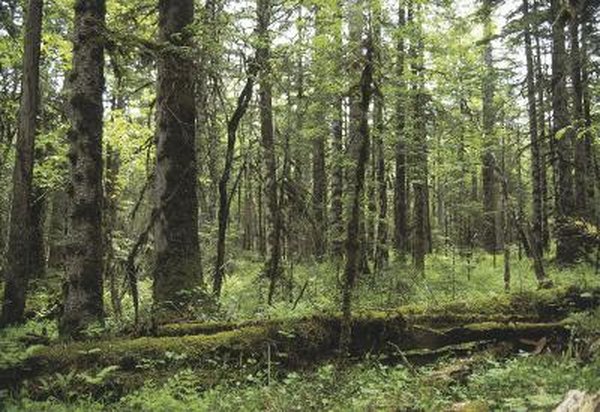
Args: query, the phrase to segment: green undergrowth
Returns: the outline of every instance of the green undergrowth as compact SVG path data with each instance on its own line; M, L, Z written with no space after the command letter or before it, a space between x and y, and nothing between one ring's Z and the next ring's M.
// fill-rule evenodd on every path
M483 358L473 365L469 375L458 380L439 374L454 360L444 360L433 365L417 368L414 372L401 365L386 365L374 360L367 360L340 370L328 363L315 369L302 372L292 372L279 376L271 375L265 370L240 374L236 380L206 390L196 372L189 369L182 369L173 374L166 382L160 383L151 379L140 389L115 399L92 400L81 394L69 400L50 399L42 402L32 400L24 392L19 399L6 399L6 411L92 411L96 410L119 411L250 411L258 410L273 411L313 410L318 411L393 411L404 410L440 411L465 401L479 406L479 410L520 411L551 410L571 388L592 391L600 391L600 360L596 358L583 364L571 357L552 355L524 355L510 359Z

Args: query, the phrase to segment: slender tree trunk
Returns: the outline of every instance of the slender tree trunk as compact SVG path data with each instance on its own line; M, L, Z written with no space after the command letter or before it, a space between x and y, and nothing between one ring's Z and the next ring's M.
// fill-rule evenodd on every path
M342 291L342 310L343 316L340 339L340 355L346 355L348 351L351 337L351 315L352 295L357 277L360 272L359 266L361 257L360 232L362 209L361 199L363 195L365 179L365 174L369 157L369 135L368 114L371 97L371 93L373 74L372 51L370 43L367 49L367 56L357 90L360 96L358 118L350 119L357 121L355 133L351 138L350 153L352 157L354 166L349 171L349 216L346 234L346 261ZM350 4L357 9L351 11L351 29L355 31L350 37L354 39L359 39L362 28L361 0L357 0ZM353 61L353 68L358 69L362 62L362 57L357 61Z
M159 0L159 40L163 48L159 56L158 67L156 162L155 208L158 215L155 227L155 245L156 261L154 269L153 297L156 309L155 320L160 322L177 315L178 308L186 302L181 292L189 292L202 284L202 275L198 231L198 211L195 133L196 108L194 82L194 61L180 49L190 45L191 37L189 26L194 20L194 0Z
M413 4L409 3L409 21L415 26L415 38L411 47L412 68L414 80L412 88L412 105L414 152L414 179L413 183L414 199L414 217L413 258L416 271L421 274L425 275L425 255L431 248L430 226L429 221L428 156L427 135L425 113L426 104L424 90L425 81L424 76L423 40L421 30L420 16L413 16ZM420 13L419 7L416 13Z
M498 247L497 242L496 213L497 215L497 189L495 173L494 174L496 160L494 156L495 136L494 132L495 116L494 102L495 86L495 73L493 65L492 30L492 23L491 19L492 9L492 0L485 0L483 5L484 21L484 35L486 43L484 54L485 72L483 82L483 132L482 175L483 183L482 187L483 197L483 210L484 210L482 239L484 248L491 253L495 253Z
M600 206L597 197L597 193L596 186L598 186L598 193L600 193L600 176L597 171L596 163L597 154L595 155L593 145L593 136L591 131L592 125L590 82L589 70L590 62L590 57L588 54L588 43L593 30L591 21L583 19L582 25L581 54L581 68L583 88L583 110L584 124L586 131L583 138L585 144L587 177L586 175L586 194L588 209L587 216L596 222L600 219Z
M332 255L337 258L341 257L343 253L343 243L342 239L343 233L343 202L344 174L343 161L344 157L343 150L343 105L341 97L336 103L335 108L335 119L332 126L332 164L331 207L331 243Z
M538 125L537 129L538 133L538 146L540 151L541 163L539 182L540 186L542 201L542 226L541 239L544 250L548 250L550 245L550 233L548 217L550 213L550 202L548 189L547 168L547 162L551 154L548 149L546 120L546 106L544 96L546 85L546 81L542 67L543 63L542 59L539 35L535 34L536 50L536 71L537 103ZM534 13L537 13L537 0L534 4Z
M70 102L71 128L68 134L70 145L69 157L70 163L70 202L69 241L67 261L67 277L63 313L59 326L60 334L67 337L77 337L87 325L103 320L104 313L103 298L103 266L102 205L103 201L102 184L103 169L102 164L103 97L104 85L104 57L106 4L104 0L76 0L75 5L75 23L73 67L69 82L71 89Z
M409 249L408 210L407 167L407 151L405 123L405 98L406 90L404 76L405 55L404 36L400 36L397 45L396 76L397 76L396 115L395 175L394 188L394 247L399 257L403 260ZM398 24L399 28L403 28L406 23L404 0L399 0L399 11Z
M313 178L312 185L312 205L314 221L314 255L319 262L325 256L327 249L327 182L326 153L327 141L330 131L328 124L323 122L323 117L331 118L332 113L331 106L335 107L336 96L329 91L333 80L330 75L326 75L328 65L330 65L331 49L333 45L328 36L332 32L330 19L335 14L335 8L324 6L316 10L316 31L314 41L313 67L319 75L315 80L315 92L314 101L309 107L311 124L314 134L311 138L312 148L312 172Z
M374 112L373 116L375 132L374 141L375 160L374 171L376 179L377 199L377 220L375 245L375 274L387 266L389 256L388 251L388 227L387 214L388 204L387 181L387 169L386 165L384 136L385 132L384 117L384 97L381 90L378 90L374 102ZM374 39L374 56L376 63L375 67L377 88L379 89L383 83L383 62L384 56L382 34L382 2L378 0L372 4L373 11L374 25L373 33Z
M227 144L225 156L225 162L222 174L218 184L219 196L218 223L217 250L214 272L213 283L213 293L217 298L220 296L224 273L226 233L229 220L231 197L229 193L229 182L233 166L235 146L236 146L237 132L241 121L246 112L252 98L255 79L258 72L258 64L252 63L248 74L248 78L244 87L237 100L237 106L227 125Z
M572 92L572 120L575 136L579 135L579 131L585 126L583 102L584 98L583 94L582 67L582 58L580 50L579 38L580 10L579 0L570 0L571 6L571 10L569 22L570 42L570 61ZM587 169L586 138L574 138L574 211L578 217L586 219L592 217L588 215L589 208L587 202L587 187L586 182L589 171Z
M552 88L553 92L552 101L555 150L557 174L556 203L557 217L556 221L557 241L557 260L560 265L574 264L579 255L579 246L573 237L571 220L574 212L573 195L573 169L572 165L573 153L573 137L571 131L568 127L570 123L568 107L567 76L567 60L565 48L565 32L566 14L559 0L552 0L551 4L552 12L552 37L553 41L552 64Z
M36 229L33 183L34 147L37 130L40 101L39 74L43 0L30 0L28 4L25 32L25 50L23 60L23 73L17 148L13 178L13 194L9 232L6 280L0 326L22 322L24 314L28 281L30 277L36 275L35 259L36 251L35 233Z
M200 12L201 30L200 58L197 63L196 99L197 113L196 127L198 168L200 173L209 179L201 179L198 188L203 221L209 223L213 222L217 216L218 194L218 183L221 176L219 172L219 158L221 154L220 131L217 115L220 83L218 77L220 68L220 60L223 52L221 42L221 30L222 24L220 17L223 7L223 0L207 0ZM201 183L205 180L209 183Z
M531 147L531 155L532 191L533 231L537 239L543 239L544 227L544 208L543 185L542 179L543 175L542 170L544 166L544 161L542 156L541 147L538 131L538 121L537 106L534 79L534 67L532 45L530 23L529 4L529 0L523 0L523 15L528 24L524 30L527 73L527 91L530 141Z
M257 0L257 6L258 30L260 45L257 51L257 60L260 67L260 108L261 140L264 162L266 208L267 206L268 232L267 238L268 246L268 256L265 268L265 276L269 281L268 304L272 304L276 285L280 277L281 241L281 212L279 208L277 180L277 169L275 147L272 102L272 88L270 62L270 38L268 32L271 19L272 7L270 0Z

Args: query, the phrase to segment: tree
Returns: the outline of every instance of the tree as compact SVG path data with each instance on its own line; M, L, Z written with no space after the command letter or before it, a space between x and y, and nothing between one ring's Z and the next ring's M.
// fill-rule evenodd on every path
M70 180L69 194L70 198L69 233L69 242L67 254L67 275L62 317L59 324L59 332L66 337L78 337L88 325L101 321L104 317L102 263L103 259L102 214L103 195L102 190L102 147L103 113L105 24L106 5L104 0L76 0L75 5L75 27L73 51L73 68L69 79L70 93L69 103L70 107L71 127L68 133L69 142Z
M385 142L384 96L381 89L385 81L383 64L384 54L384 46L382 36L383 4L378 0L372 3L373 26L374 60L376 63L374 70L377 86L378 91L375 95L374 100L373 116L374 126L374 169L376 184L377 212L376 231L377 237L375 240L375 271L376 273L387 265L389 256L388 251L388 231L387 212L388 206L387 173Z
M159 0L159 41L161 45L158 62L156 157L155 208L158 215L155 227L155 258L153 294L155 304L164 314L157 313L157 319L170 317L174 309L185 302L183 294L191 291L202 284L202 276L198 230L198 211L195 133L196 106L194 84L194 64L189 52L192 34L189 27L194 17L194 0Z
M569 115L567 86L567 57L565 47L565 26L567 19L567 15L559 0L552 0L551 4L552 18L552 42L553 46L552 57L552 100L553 122L553 136L555 148L557 181L556 194L556 212L557 260L561 265L573 264L579 256L579 245L574 238L571 225L574 209L573 176L573 139Z
M370 138L369 134L368 113L371 99L373 76L373 60L372 37L369 33L366 59L362 53L362 36L364 24L364 2L360 0L354 0L349 5L349 23L350 31L349 38L353 49L351 67L353 80L358 82L350 84L350 128L349 155L352 160L352 165L347 168L349 193L348 206L348 218L346 230L345 251L346 261L342 289L342 314L343 318L340 339L340 349L341 355L345 355L349 347L351 332L351 315L352 295L357 277L361 271L360 262L363 255L361 248L361 229L363 213L362 208L362 197L364 192L366 168L369 157Z
M268 237L269 255L265 267L265 276L269 280L268 303L272 303L274 296L276 284L281 274L280 262L281 256L281 212L279 208L279 203L277 177L277 165L276 160L272 100L272 89L270 55L270 37L268 32L271 20L272 9L271 0L257 0L258 39L259 45L257 51L257 63L260 68L259 84L260 88L259 95L261 134L261 143L264 161L265 190L268 224Z
M497 180L495 176L496 161L494 156L495 136L494 132L495 122L494 94L495 86L495 72L493 64L492 29L492 0L484 0L481 11L483 17L485 46L484 51L485 72L483 80L483 146L482 153L483 207L484 211L482 240L484 248L489 252L495 253L498 247L496 222L498 212L497 189Z
M414 215L413 257L415 269L418 273L425 275L425 256L431 249L431 242L429 218L429 194L428 183L429 177L427 136L425 110L426 105L424 67L424 56L420 7L417 6L415 17L414 3L409 2L408 11L408 20L415 28L415 33L410 46L412 76L413 76L411 95L412 111L411 109L412 123L413 156L414 162L413 169Z
M40 101L40 93L39 78L43 4L43 0L29 0L27 13L24 46L22 92L21 96L17 148L13 178L13 197L10 221L8 251L8 265L0 326L23 321L28 281L30 277L36 275L36 256L39 255L36 232L39 226L36 221L35 202L33 184L34 150L36 135L38 131L38 121Z
M523 16L525 23L524 35L527 72L526 82L527 88L529 127L532 164L531 168L532 178L532 194L533 226L532 231L536 244L543 241L546 222L544 218L544 174L542 170L544 167L544 160L542 155L540 138L538 131L538 119L535 83L534 80L534 66L530 22L531 17L529 11L529 0L523 0ZM544 248L539 248L541 254ZM542 106L539 110L543 110ZM538 248L538 245L533 246Z
M247 110L252 98L255 80L259 67L254 60L252 61L249 68L248 78L244 87L238 97L237 106L227 124L227 143L224 168L218 185L219 193L218 225L217 254L215 263L213 283L213 293L216 297L220 297L224 272L225 250L226 233L229 220L230 209L232 197L229 193L228 187L232 172L234 157L234 153L237 137L237 131L241 121Z
M406 89L404 86L404 64L405 58L404 33L399 33L397 43L396 72L397 91L396 102L396 114L395 118L396 124L395 167L394 196L394 244L396 252L402 258L409 250L408 222L407 220L408 212L407 162L407 150L405 124L405 97ZM406 21L404 5L404 0L400 0L399 5L398 28L403 29L405 25Z

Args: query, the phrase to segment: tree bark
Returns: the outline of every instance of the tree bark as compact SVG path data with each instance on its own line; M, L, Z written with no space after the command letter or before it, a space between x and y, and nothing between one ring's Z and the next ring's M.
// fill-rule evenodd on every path
M342 291L342 321L339 346L341 355L346 356L351 340L351 317L352 295L357 277L360 272L360 260L363 255L360 244L361 238L362 197L364 192L365 176L369 154L370 140L369 133L368 114L372 91L373 74L372 45L368 43L366 60L363 64L363 58L361 52L355 53L352 68L359 71L361 66L364 66L358 84L351 85L354 92L351 96L360 100L354 106L356 111L351 114L351 121L357 122L350 138L350 154L353 161L353 166L348 172L350 193L349 194L349 216L347 224L345 247L346 261ZM350 39L359 42L352 45L360 50L360 40L363 26L362 1L357 0L350 3L351 10L350 25L351 29Z
M183 47L190 47L191 33L188 26L194 22L194 0L159 0L159 40L163 48L159 54L158 69L156 159L155 205L158 215L155 227L155 245L156 261L154 269L153 297L156 308L155 317L160 321L173 315L185 301L182 292L189 292L202 284L202 275L198 231L197 169L196 162L195 131L196 109L194 82L194 63Z
M482 174L483 210L484 214L483 218L482 239L484 250L494 254L498 249L496 220L497 222L497 186L495 174L496 161L494 156L495 138L494 128L495 118L494 98L495 90L495 72L493 64L492 29L491 15L492 11L492 0L485 0L483 4L484 28L484 35L486 43L484 54L485 74L483 80L483 131Z
M260 107L261 141L263 153L263 162L265 183L266 212L268 223L268 232L267 236L268 250L268 255L264 273L269 282L268 304L272 304L276 285L280 277L281 241L281 213L279 206L277 176L277 165L276 160L272 102L272 89L270 59L270 37L268 32L271 20L272 5L270 0L257 0L258 35L260 44L257 50L257 61L260 68L260 88L259 97Z
M535 35L536 49L536 73L537 103L538 125L537 129L538 133L538 146L540 150L541 161L540 178L539 182L541 186L542 206L542 235L540 239L544 250L548 250L550 246L550 227L548 217L550 213L550 200L548 191L547 164L549 156L547 137L548 136L546 124L546 108L545 99L546 81L542 66L543 65L541 51L539 34L534 30ZM538 13L537 6L537 0L534 2L534 13Z
M406 91L404 75L405 56L404 35L400 35L397 44L396 77L397 75L396 110L396 134L395 157L394 205L394 247L400 259L404 259L409 250L408 211L407 161L407 151L405 123L405 99ZM404 5L404 0L400 0L399 5L398 28L404 28L406 21Z
M543 174L544 162L542 155L540 137L538 131L538 119L536 93L534 79L534 66L531 35L531 28L529 8L529 0L523 0L523 17L526 21L526 25L524 30L527 73L527 91L530 141L531 147L531 160L532 189L533 233L537 239L542 240L544 236L545 227L544 216ZM543 247L539 250L543 253ZM538 109L543 111L543 107Z
M420 275L425 275L425 254L431 250L431 244L429 210L429 191L428 184L429 178L427 134L425 112L426 104L424 90L425 85L424 72L423 39L420 15L414 16L413 4L409 3L409 20L414 26L414 36L411 46L411 65L414 78L412 88L412 125L414 152L414 173L413 190L414 194L413 251L413 262L416 270ZM416 12L420 14L419 5Z
M574 264L579 254L579 247L570 228L574 210L573 175L572 161L573 157L573 139L569 116L567 84L567 58L565 48L565 35L566 13L559 0L552 0L551 4L552 18L552 39L553 43L552 62L552 85L553 135L555 149L557 182L556 199L557 260L560 265Z
M43 4L43 0L29 0L26 21L24 46L22 90L15 164L13 174L13 195L10 219L6 279L0 326L22 322L24 314L29 277L37 275L36 261L36 230L40 226L36 226L33 183L34 147L37 130L40 101L39 74Z
M88 325L102 321L104 316L102 263L103 259L102 210L103 197L102 188L103 169L102 164L103 103L104 79L104 58L106 5L104 0L76 0L75 5L75 26L73 60L73 68L69 82L71 89L70 102L71 128L68 134L70 145L69 155L70 167L70 188L69 243L67 251L67 278L64 290L65 294L63 312L59 325L59 333L65 337L78 337Z
M580 20L580 4L579 0L570 0L570 17L569 21L570 45L570 61L572 92L572 114L573 132L575 137L574 142L574 210L577 216L581 218L588 219L592 217L588 215L589 207L587 200L587 186L586 182L589 171L587 169L588 164L587 160L586 139L578 137L579 131L585 127L584 112L584 87L582 77L582 58L580 48L579 34Z

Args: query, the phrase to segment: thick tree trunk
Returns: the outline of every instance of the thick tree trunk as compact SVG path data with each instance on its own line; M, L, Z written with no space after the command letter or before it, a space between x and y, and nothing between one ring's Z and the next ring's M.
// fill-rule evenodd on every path
M38 124L38 119L40 100L39 73L43 0L30 0L28 6L25 31L22 90L17 145L17 150L13 175L13 195L10 222L8 247L6 280L0 326L17 323L23 320L28 282L29 278L36 275L36 245L36 231L39 226L35 220L35 212L33 184L34 147Z
M197 170L196 166L195 127L196 114L193 61L181 48L190 46L191 36L188 26L194 22L194 0L159 0L159 41L163 47L158 62L157 116L155 205L158 215L155 230L155 248L156 258L153 290L154 304L158 310L155 314L157 320L170 317L183 302L182 292L189 292L202 284L202 276L198 230Z
M103 259L102 212L103 195L102 190L102 146L103 112L105 26L106 5L104 0L76 0L75 5L75 29L72 73L69 82L71 90L70 101L71 128L68 134L70 145L69 157L70 163L70 201L69 240L67 262L67 276L63 312L59 325L59 332L66 337L77 337L87 325L104 320L102 263Z

